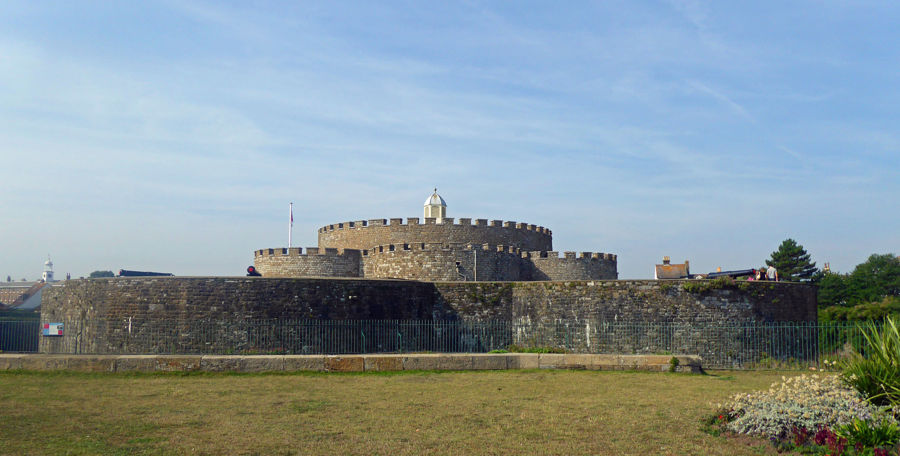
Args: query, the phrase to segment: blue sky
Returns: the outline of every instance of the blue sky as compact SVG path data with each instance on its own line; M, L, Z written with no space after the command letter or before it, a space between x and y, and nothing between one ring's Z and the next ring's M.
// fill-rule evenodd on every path
M900 252L900 7L895 2L835 1L763 2L643 1L601 2L35 2L0 2L0 274L37 279L46 254L52 255L58 276L119 268L166 271L181 275L241 275L256 249L287 245L287 203L295 202L294 245L315 246L317 227L346 220L422 216L422 203L435 185L448 203L448 216L511 220L551 227L555 249L617 253L621 278L651 278L653 265L669 254L676 263L689 258L693 272L757 267L789 236L805 246L816 262L846 273L873 253Z

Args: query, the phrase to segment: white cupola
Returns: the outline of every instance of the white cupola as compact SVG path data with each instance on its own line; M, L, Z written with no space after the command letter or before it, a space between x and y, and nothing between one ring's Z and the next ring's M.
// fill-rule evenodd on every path
M437 192L436 187L433 194L428 198L426 200L424 204L424 218L435 218L439 220L446 217L446 203L442 197Z
M54 281L53 270L53 264L48 254L48 260L44 264L44 268L42 274L42 281L48 283Z

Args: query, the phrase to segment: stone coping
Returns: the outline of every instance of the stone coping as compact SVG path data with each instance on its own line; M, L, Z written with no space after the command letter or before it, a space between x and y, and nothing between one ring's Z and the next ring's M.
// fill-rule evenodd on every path
M296 372L300 371L323 372L445 371L531 369L637 370L663 372L670 370L670 362L673 357L678 359L677 372L702 373L701 358L695 355L623 355L601 354L536 354L524 353L478 354L461 353L457 354L376 354L346 355L100 355L0 354L0 370L23 370L40 371L63 370L82 372Z

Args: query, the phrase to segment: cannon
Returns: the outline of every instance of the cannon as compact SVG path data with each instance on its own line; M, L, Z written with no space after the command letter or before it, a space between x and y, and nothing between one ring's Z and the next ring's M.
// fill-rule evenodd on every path
M706 275L706 279L713 279L718 277L727 276L734 278L744 276L754 276L758 270L755 269L747 269L743 270L737 270L729 271L713 272Z
M170 273L155 272L141 271L136 271L120 269L117 276L120 277L136 277L159 276L174 276L174 274Z

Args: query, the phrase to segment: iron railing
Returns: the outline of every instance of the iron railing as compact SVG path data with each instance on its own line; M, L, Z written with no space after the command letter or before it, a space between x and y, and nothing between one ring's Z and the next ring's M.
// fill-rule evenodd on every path
M495 350L552 351L579 353L643 354L699 354L707 368L801 367L820 366L823 360L839 358L859 349L863 338L857 324L788 322L727 324L698 322L684 323L613 322L605 321L564 321L542 322L496 320L476 321L362 320L249 320L245 321L97 319L89 320L52 321L63 324L62 336L42 336L42 322L0 320L0 351L85 354L336 354L433 352L442 353L467 352L487 352Z

